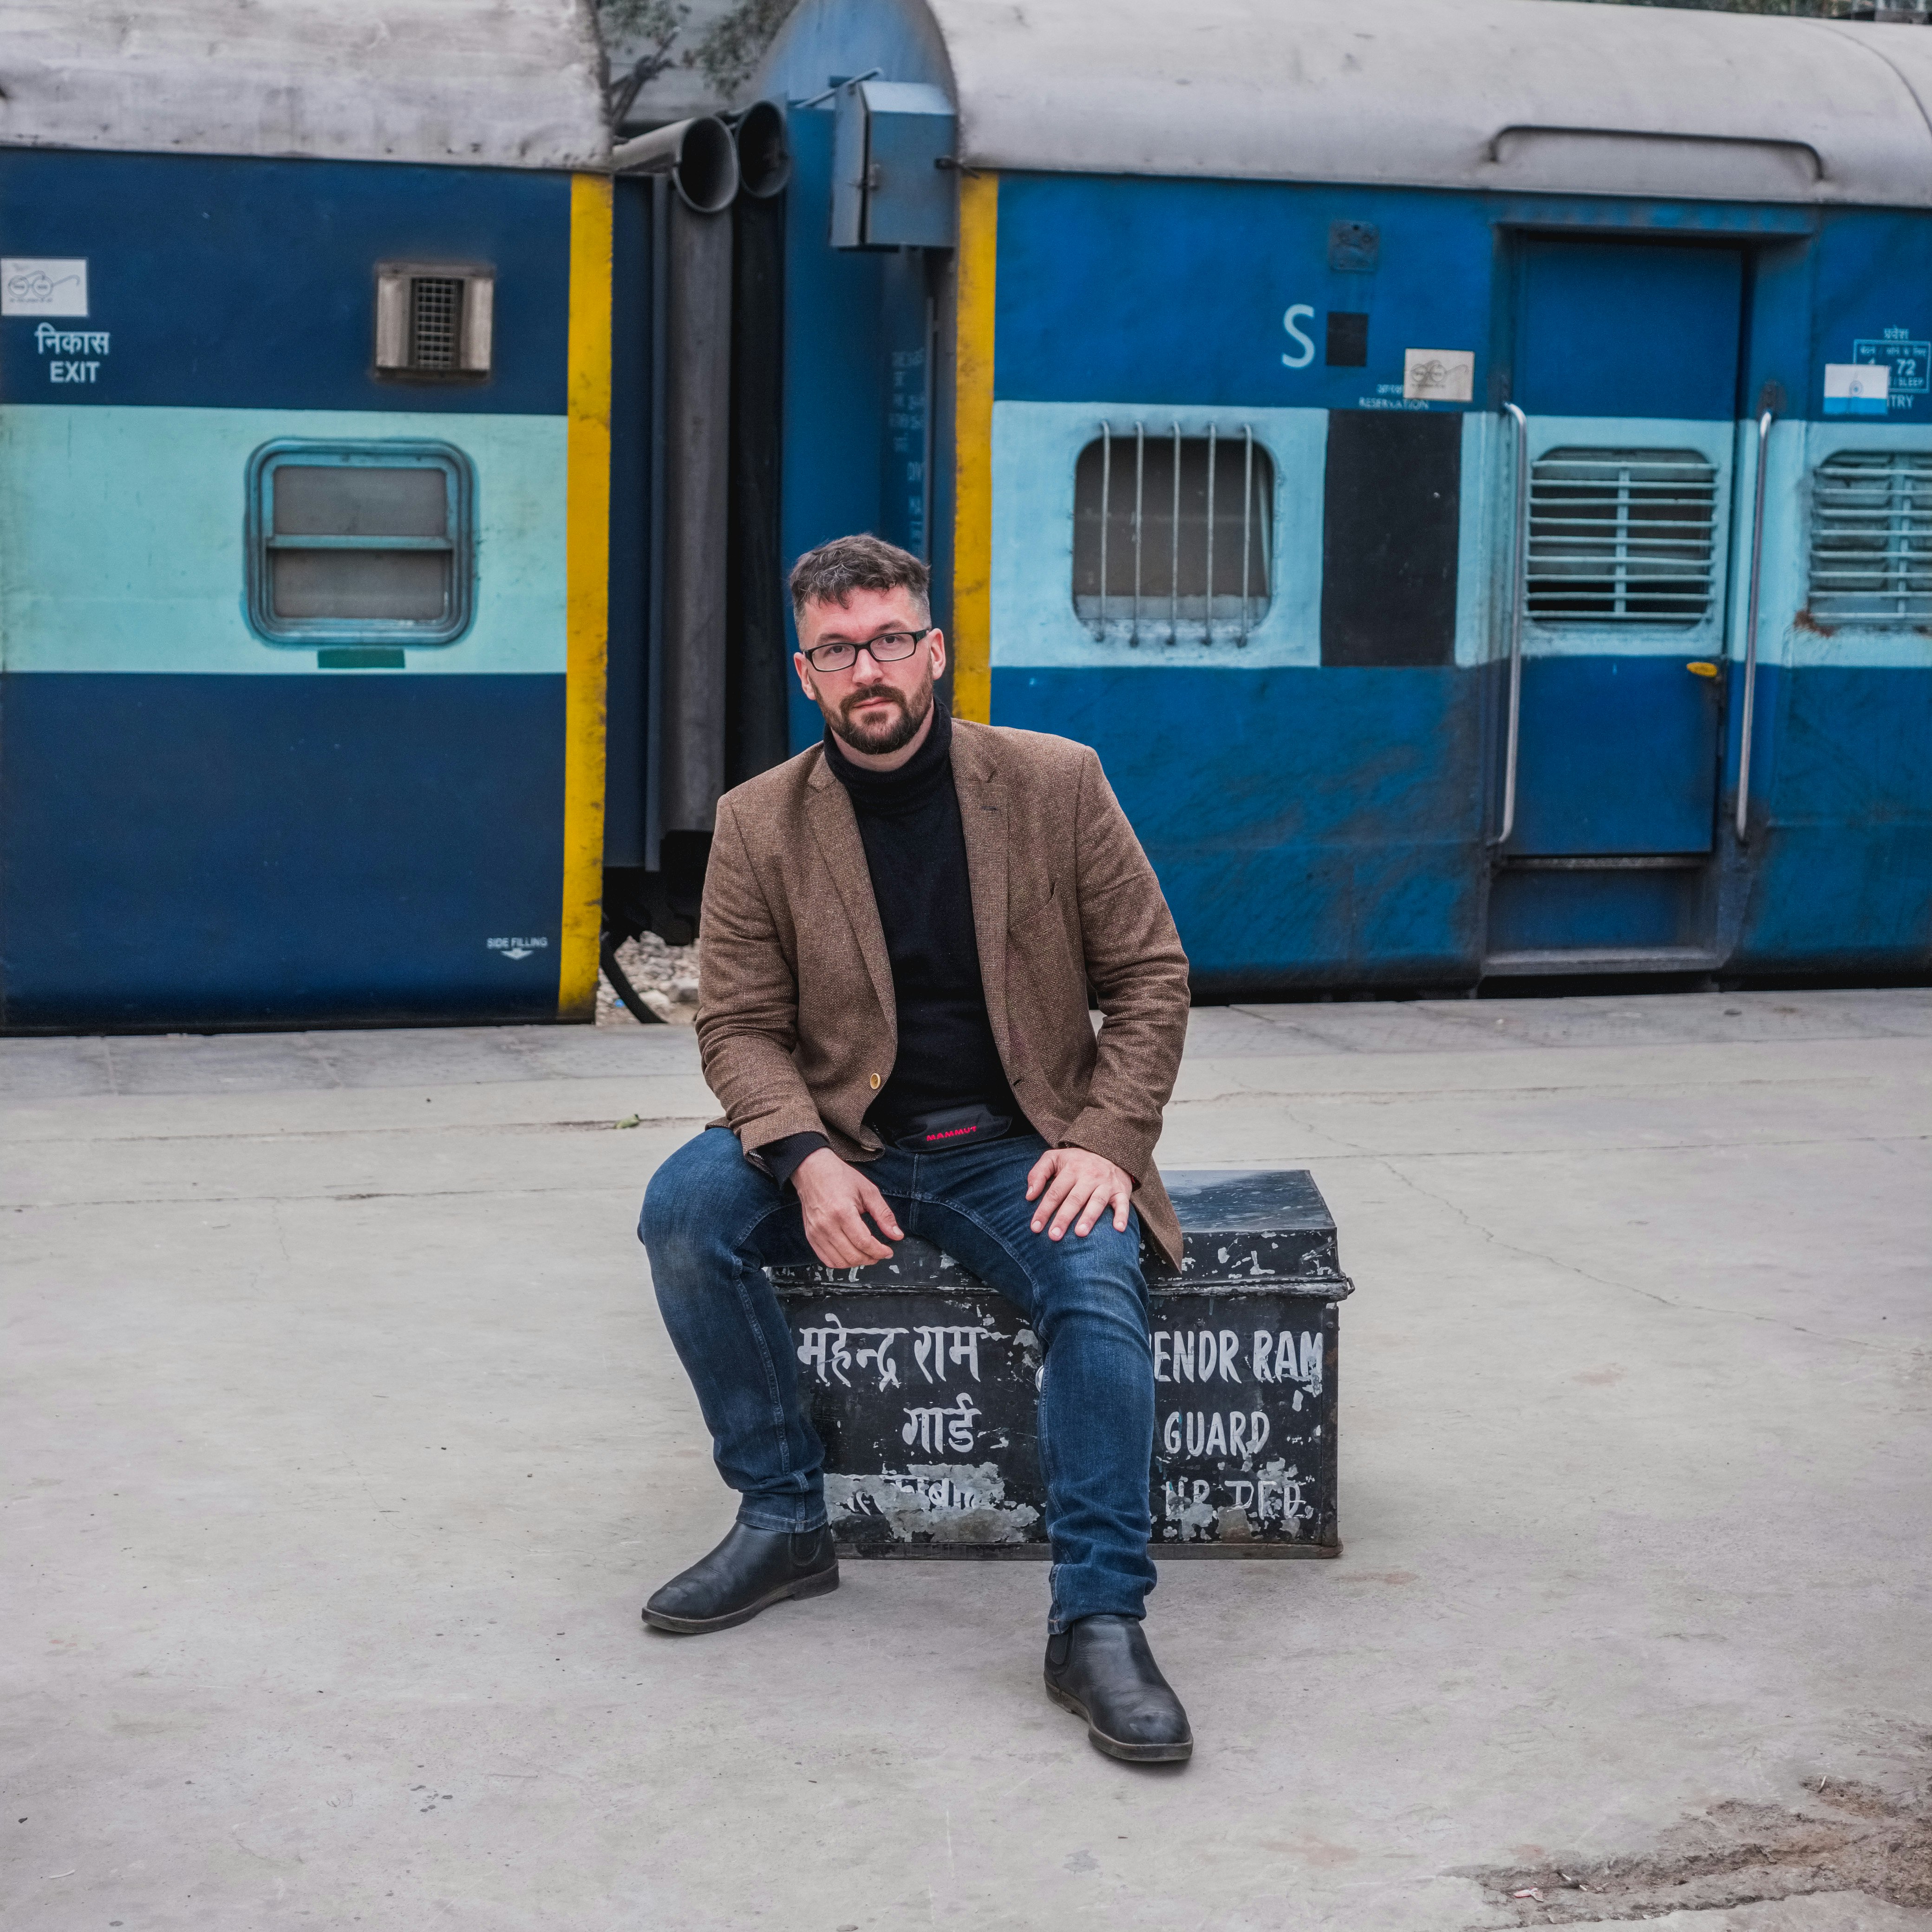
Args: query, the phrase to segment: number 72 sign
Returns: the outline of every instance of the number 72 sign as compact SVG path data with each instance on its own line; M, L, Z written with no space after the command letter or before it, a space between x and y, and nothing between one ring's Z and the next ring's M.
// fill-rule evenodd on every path
M1891 398L1909 407L1928 391L1928 368L1932 368L1932 342L1907 339L1904 331L1888 332L1884 339L1859 339L1853 344L1853 358L1855 364L1889 367L1888 392Z

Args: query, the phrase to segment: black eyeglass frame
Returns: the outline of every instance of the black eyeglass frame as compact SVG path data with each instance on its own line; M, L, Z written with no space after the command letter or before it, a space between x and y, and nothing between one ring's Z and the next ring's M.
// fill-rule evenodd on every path
M859 652L864 651L872 656L876 664L902 662L915 654L920 644L938 628L937 626L929 626L916 632L889 631L864 642L836 641L816 646L803 652L814 669L828 673L846 669L856 664ZM908 640L904 650L882 655L876 647L896 638ZM850 658L832 663L821 662L820 653L850 652Z

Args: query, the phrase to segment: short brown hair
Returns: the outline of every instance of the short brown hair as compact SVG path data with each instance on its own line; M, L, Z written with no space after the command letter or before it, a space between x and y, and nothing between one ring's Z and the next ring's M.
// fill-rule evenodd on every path
M794 564L788 581L795 622L808 604L848 604L854 591L884 592L900 589L910 592L921 607L922 616L929 620L929 568L916 556L869 533L838 538L806 552Z

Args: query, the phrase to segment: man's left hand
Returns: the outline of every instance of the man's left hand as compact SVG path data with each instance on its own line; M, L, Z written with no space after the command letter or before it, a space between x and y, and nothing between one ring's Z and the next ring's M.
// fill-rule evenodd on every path
M1098 1154L1076 1147L1049 1149L1034 1166L1028 1175L1025 1198L1040 1202L1031 1225L1035 1233L1046 1230L1053 1240L1060 1240L1070 1224L1078 1235L1087 1236L1111 1206L1115 1230L1125 1232L1134 1180L1124 1170Z

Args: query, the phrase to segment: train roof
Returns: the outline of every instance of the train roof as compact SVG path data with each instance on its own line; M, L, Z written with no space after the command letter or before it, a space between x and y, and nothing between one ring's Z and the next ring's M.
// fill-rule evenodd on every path
M554 170L603 164L609 154L599 42L589 0L0 0L0 146L410 161Z
M900 52L886 78L930 80L949 88L958 106L962 162L995 170L1283 180L1793 202L1932 206L1932 28L1546 0L805 0L766 61L766 92L816 92L837 72L862 72L867 39Z

